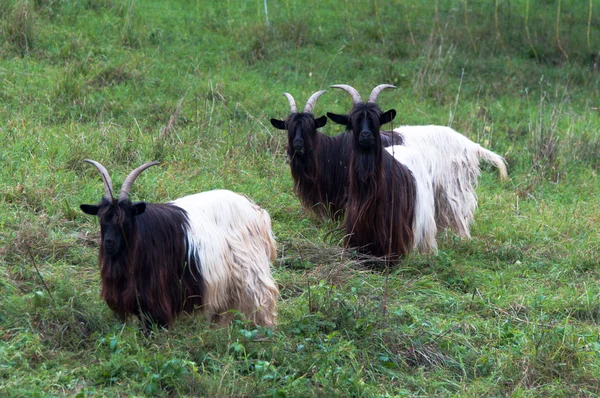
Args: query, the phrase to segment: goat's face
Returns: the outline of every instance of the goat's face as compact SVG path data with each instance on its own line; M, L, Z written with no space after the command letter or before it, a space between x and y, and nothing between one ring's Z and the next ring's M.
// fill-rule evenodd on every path
M284 121L275 119L271 119L271 123L275 128L288 131L288 155L290 158L299 157L306 155L310 155L316 148L318 137L317 129L323 127L327 121L327 117L323 116L319 118L315 118L313 114L309 113L293 113Z
M354 105L351 111L348 115L343 115L328 113L327 116L336 123L345 125L347 129L353 132L355 147L361 150L368 151L373 148L381 145L380 129L381 125L392 121L397 112L393 109L383 113L375 103L363 103L361 102Z
M112 257L120 255L128 246L131 239L133 227L135 222L134 218L144 212L146 208L146 203L142 202L132 203L128 200L115 202L112 203L104 198L99 205L81 205L80 208L85 214L95 215L99 217L101 233L101 242L103 254Z

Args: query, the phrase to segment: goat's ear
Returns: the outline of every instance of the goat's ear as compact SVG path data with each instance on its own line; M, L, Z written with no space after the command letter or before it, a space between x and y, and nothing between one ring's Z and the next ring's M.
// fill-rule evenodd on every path
M333 121L333 122L341 125L348 126L349 122L349 118L348 115L335 114L333 113L327 112L327 117Z
M80 208L85 214L97 216L98 215L99 207L100 206L94 205L82 204L81 203Z
M327 116L324 115L320 117L315 119L315 126L316 128L320 128L326 125L327 121Z
M280 130L287 130L285 125L285 121L271 118L270 121L273 126L274 127Z
M380 118L380 125L382 125L390 122L395 118L396 114L396 110L394 109L390 109L390 110L382 114L382 115Z
M133 204L133 208L134 216L138 216L144 213L146 209L146 203L144 202L137 202Z

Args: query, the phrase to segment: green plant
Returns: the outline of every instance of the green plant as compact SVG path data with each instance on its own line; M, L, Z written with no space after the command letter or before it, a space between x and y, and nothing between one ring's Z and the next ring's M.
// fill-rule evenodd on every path
M36 34L37 14L31 2L27 0L19 0L11 6L5 5L2 10L5 17L3 21L2 32L6 39L22 57L30 53L36 43L37 38Z
M397 2L268 1L269 27L265 26L264 1L74 1L0 0L0 396L70 395L79 396L441 396L592 396L600 394L598 327L600 320L599 220L600 81L591 69L590 56L600 49L598 10L585 1L559 3L535 0L435 2L434 6L413 0ZM497 173L484 165L477 190L479 205L468 241L444 231L438 234L439 255L430 257L414 253L389 269L389 278L374 266L374 261L342 247L335 222L319 220L303 209L294 193L286 156L287 136L269 126L270 117L282 118L290 112L281 92L302 98L336 83L348 83L365 93L381 82L399 86L378 99L382 107L399 111L391 128L406 124L450 124L459 132L506 157L511 181L499 185ZM278 302L279 325L273 329L256 328L239 319L223 329L212 326L197 312L180 316L170 329L143 336L136 318L122 323L101 299L98 263L99 225L81 213L79 204L97 200L103 182L81 160L93 158L108 166L118 187L129 170L146 161L161 160L159 168L142 178L131 192L132 199L162 202L209 189L228 189L245 194L269 212L279 249L272 268L281 293ZM331 90L316 103L315 114L347 112L350 102ZM344 129L326 124L324 134L337 135Z

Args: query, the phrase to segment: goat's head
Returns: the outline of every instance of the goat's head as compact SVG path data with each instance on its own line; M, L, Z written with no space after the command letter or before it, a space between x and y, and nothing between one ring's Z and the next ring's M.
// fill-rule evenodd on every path
M134 218L145 212L146 208L146 202L140 202L132 203L129 198L129 192L134 181L144 170L159 163L160 162L149 162L137 168L131 172L125 180L119 193L116 200L114 199L111 179L105 167L99 163L88 159L84 161L95 166L101 174L104 184L105 194L98 205L92 205L84 204L80 205L81 210L87 214L99 217L101 232L101 250L104 255L113 256L118 256L129 243L134 222Z
M384 112L377 106L376 101L377 97L382 90L386 88L395 88L395 86L387 84L383 84L374 88L366 104L363 102L357 90L350 86L346 85L334 85L330 87L343 89L349 93L353 100L353 107L348 115L344 115L331 113L327 112L327 116L335 123L345 125L347 130L353 131L354 140L356 147L363 150L369 150L376 146L381 146L380 130L380 126L393 120L396 114L394 108Z
M288 93L284 93L290 104L291 112L286 120L270 119L271 123L275 128L288 131L288 157L293 158L311 154L315 149L317 138L317 129L323 127L327 121L327 116L322 116L316 119L312 113L312 110L319 96L326 92L326 90L322 90L313 94L307 102L303 112L298 113L294 98Z

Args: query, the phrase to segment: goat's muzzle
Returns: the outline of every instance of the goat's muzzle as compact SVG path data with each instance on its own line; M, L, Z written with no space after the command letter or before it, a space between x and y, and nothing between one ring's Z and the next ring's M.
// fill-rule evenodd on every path
M295 139L292 144L293 150L294 148L294 153L297 154L303 155L305 151L304 145L304 141L300 139Z
M115 240L111 239L105 239L103 242L103 248L105 253L110 256L113 256L117 254L118 250Z
M375 139L373 134L369 131L362 131L359 136L358 141L360 147L367 149L373 146L375 142Z

